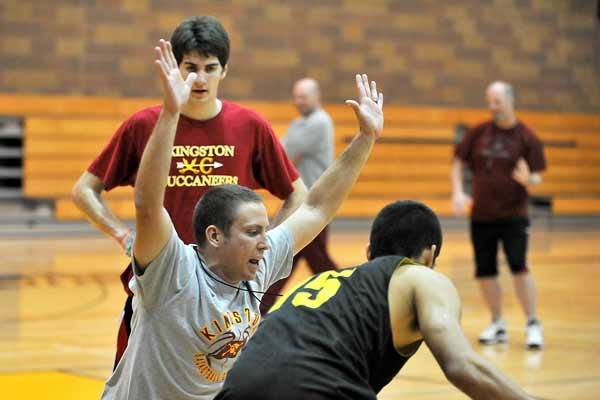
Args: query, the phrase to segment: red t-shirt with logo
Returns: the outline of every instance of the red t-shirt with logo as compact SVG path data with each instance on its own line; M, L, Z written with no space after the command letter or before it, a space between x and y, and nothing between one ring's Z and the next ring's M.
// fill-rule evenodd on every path
M511 129L501 129L492 121L488 121L470 129L455 149L455 156L462 160L469 166L473 173L473 205L471 218L476 221L490 221L520 216L527 217L528 192L526 188L512 178L512 173L519 158L524 158L532 172L539 172L547 168L542 143L533 132L527 126L519 122Z
M300 176L287 156L268 122L257 113L230 102L223 101L220 113L210 120L200 121L180 115L174 145L164 204L181 239L186 243L195 243L192 220L194 207L201 196L213 186L229 183L242 185L253 189L264 188L281 199L287 198L293 190L292 183ZM123 123L100 154L88 168L88 172L98 177L109 191L118 186L133 186L143 151L158 118L162 106L155 106L138 111Z

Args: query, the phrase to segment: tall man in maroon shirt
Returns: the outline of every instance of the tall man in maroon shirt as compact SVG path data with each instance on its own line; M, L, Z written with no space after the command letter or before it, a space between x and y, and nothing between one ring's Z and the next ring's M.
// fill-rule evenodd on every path
M221 23L214 17L200 16L186 19L174 30L171 40L175 57L184 80L192 72L197 74L188 102L184 105L178 122L164 204L180 237L187 244L196 242L191 224L194 207L200 197L211 188L223 184L238 184L254 189L263 188L285 201L271 225L276 225L293 212L302 202L306 194L306 189L295 167L287 157L270 124L258 113L218 97L219 84L227 75L230 45L228 35ZM129 257L135 233L116 217L101 195L119 186L134 186L142 154L161 111L161 105L137 111L122 124L102 151L78 180L72 191L73 200L97 228L118 242ZM118 335L115 368L126 347L131 328L132 294L128 286L132 271L129 265L120 277L128 294Z
M486 92L488 106L493 118L470 129L456 148L451 174L453 190L452 201L455 214L461 215L472 202L470 229L476 267L476 276L484 299L491 312L492 322L479 336L479 341L485 345L508 341L508 335L505 321L502 317L502 292L497 277L497 260L498 242L501 241L510 267L517 296L527 317L526 334L526 348L537 349L543 347L542 328L536 314L536 293L534 281L529 269L526 256L529 236L528 201L528 187L542 182L540 174L546 167L542 144L530 128L517 119L514 110L514 91L508 83L498 81L489 85ZM465 165L473 171L473 192L472 199L464 192L462 182L462 169Z

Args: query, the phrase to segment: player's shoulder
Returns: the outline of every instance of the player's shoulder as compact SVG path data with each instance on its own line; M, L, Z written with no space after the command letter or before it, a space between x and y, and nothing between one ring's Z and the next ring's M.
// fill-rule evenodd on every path
M322 108L320 110L323 118L328 121L328 122L333 123L333 118L332 118L330 113L326 110Z
M271 244L271 248L274 244L278 244L280 242L293 242L294 238L293 239L293 234L289 227L285 224L280 224L274 228L267 231L267 239Z
M537 140L538 138L533 129L524 123L523 121L519 120L517 124L517 129L520 134L527 138L535 139Z
M431 276L439 273L429 267L416 263L406 263L405 259L399 263L394 272L394 275L401 275L407 277L414 277L418 278Z
M468 128L465 133L463 138L457 145L462 146L472 145L474 141L481 137L483 133L490 131L493 127L493 121L487 120L476 124Z
M482 132L486 130L494 125L494 122L491 120L485 120L474 125L468 129L467 134L476 134Z
M241 118L241 120L247 123L259 125L268 125L267 119L258 112L252 109L230 101L222 100L223 108L226 117L235 118L238 122Z
M135 112L126 120L126 124L133 127L147 127L149 126L153 128L157 121L162 107L161 105L155 105L153 106L147 107L139 110Z
M141 120L139 121L147 120L151 120L156 121L163 106L159 105L154 105L147 107L143 108L135 112L130 116L129 120Z
M319 109L314 112L308 117L308 123L315 126L325 127L332 126L333 122L330 116L324 109Z
M445 288L454 287L452 281L445 275L429 267L417 264L409 264L396 269L396 270L392 276L392 284L409 285L411 288L416 289L423 287L437 287L441 289Z

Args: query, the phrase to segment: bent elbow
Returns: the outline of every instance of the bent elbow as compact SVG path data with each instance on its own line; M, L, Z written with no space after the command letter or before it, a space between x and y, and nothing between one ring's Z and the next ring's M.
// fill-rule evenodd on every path
M447 380L456 385L459 381L460 382L464 381L464 376L465 374L464 369L465 365L460 365L457 363L453 363L442 368Z
M70 195L70 199L77 205L80 200L80 190L78 182L74 184L75 185L71 188Z
M78 180L73 186L70 193L70 198L73 203L78 207L79 207L80 209L83 204L85 195L84 196L84 192L86 189L85 185L84 185Z

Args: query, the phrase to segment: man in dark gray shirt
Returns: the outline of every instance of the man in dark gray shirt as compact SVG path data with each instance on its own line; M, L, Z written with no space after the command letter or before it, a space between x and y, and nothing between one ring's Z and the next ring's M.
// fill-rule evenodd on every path
M297 168L306 185L309 189L333 161L334 151L334 127L330 115L321 108L319 84L312 78L303 78L295 83L293 90L293 100L298 110L301 115L291 123L282 141L284 149Z
M295 166L308 189L313 185L332 162L334 154L334 128L332 120L328 113L322 109L320 91L317 81L311 78L302 78L295 83L293 89L293 100L298 110L301 115L291 123L282 141L283 146L288 156ZM328 227L325 227L315 239L295 256L293 260L292 269L296 266L299 260L304 258L314 274L337 268L337 266L330 256L327 250L328 234ZM288 278L284 278L273 285L269 291L275 293L280 293ZM268 296L261 307L261 312L265 314L275 300L275 296Z

